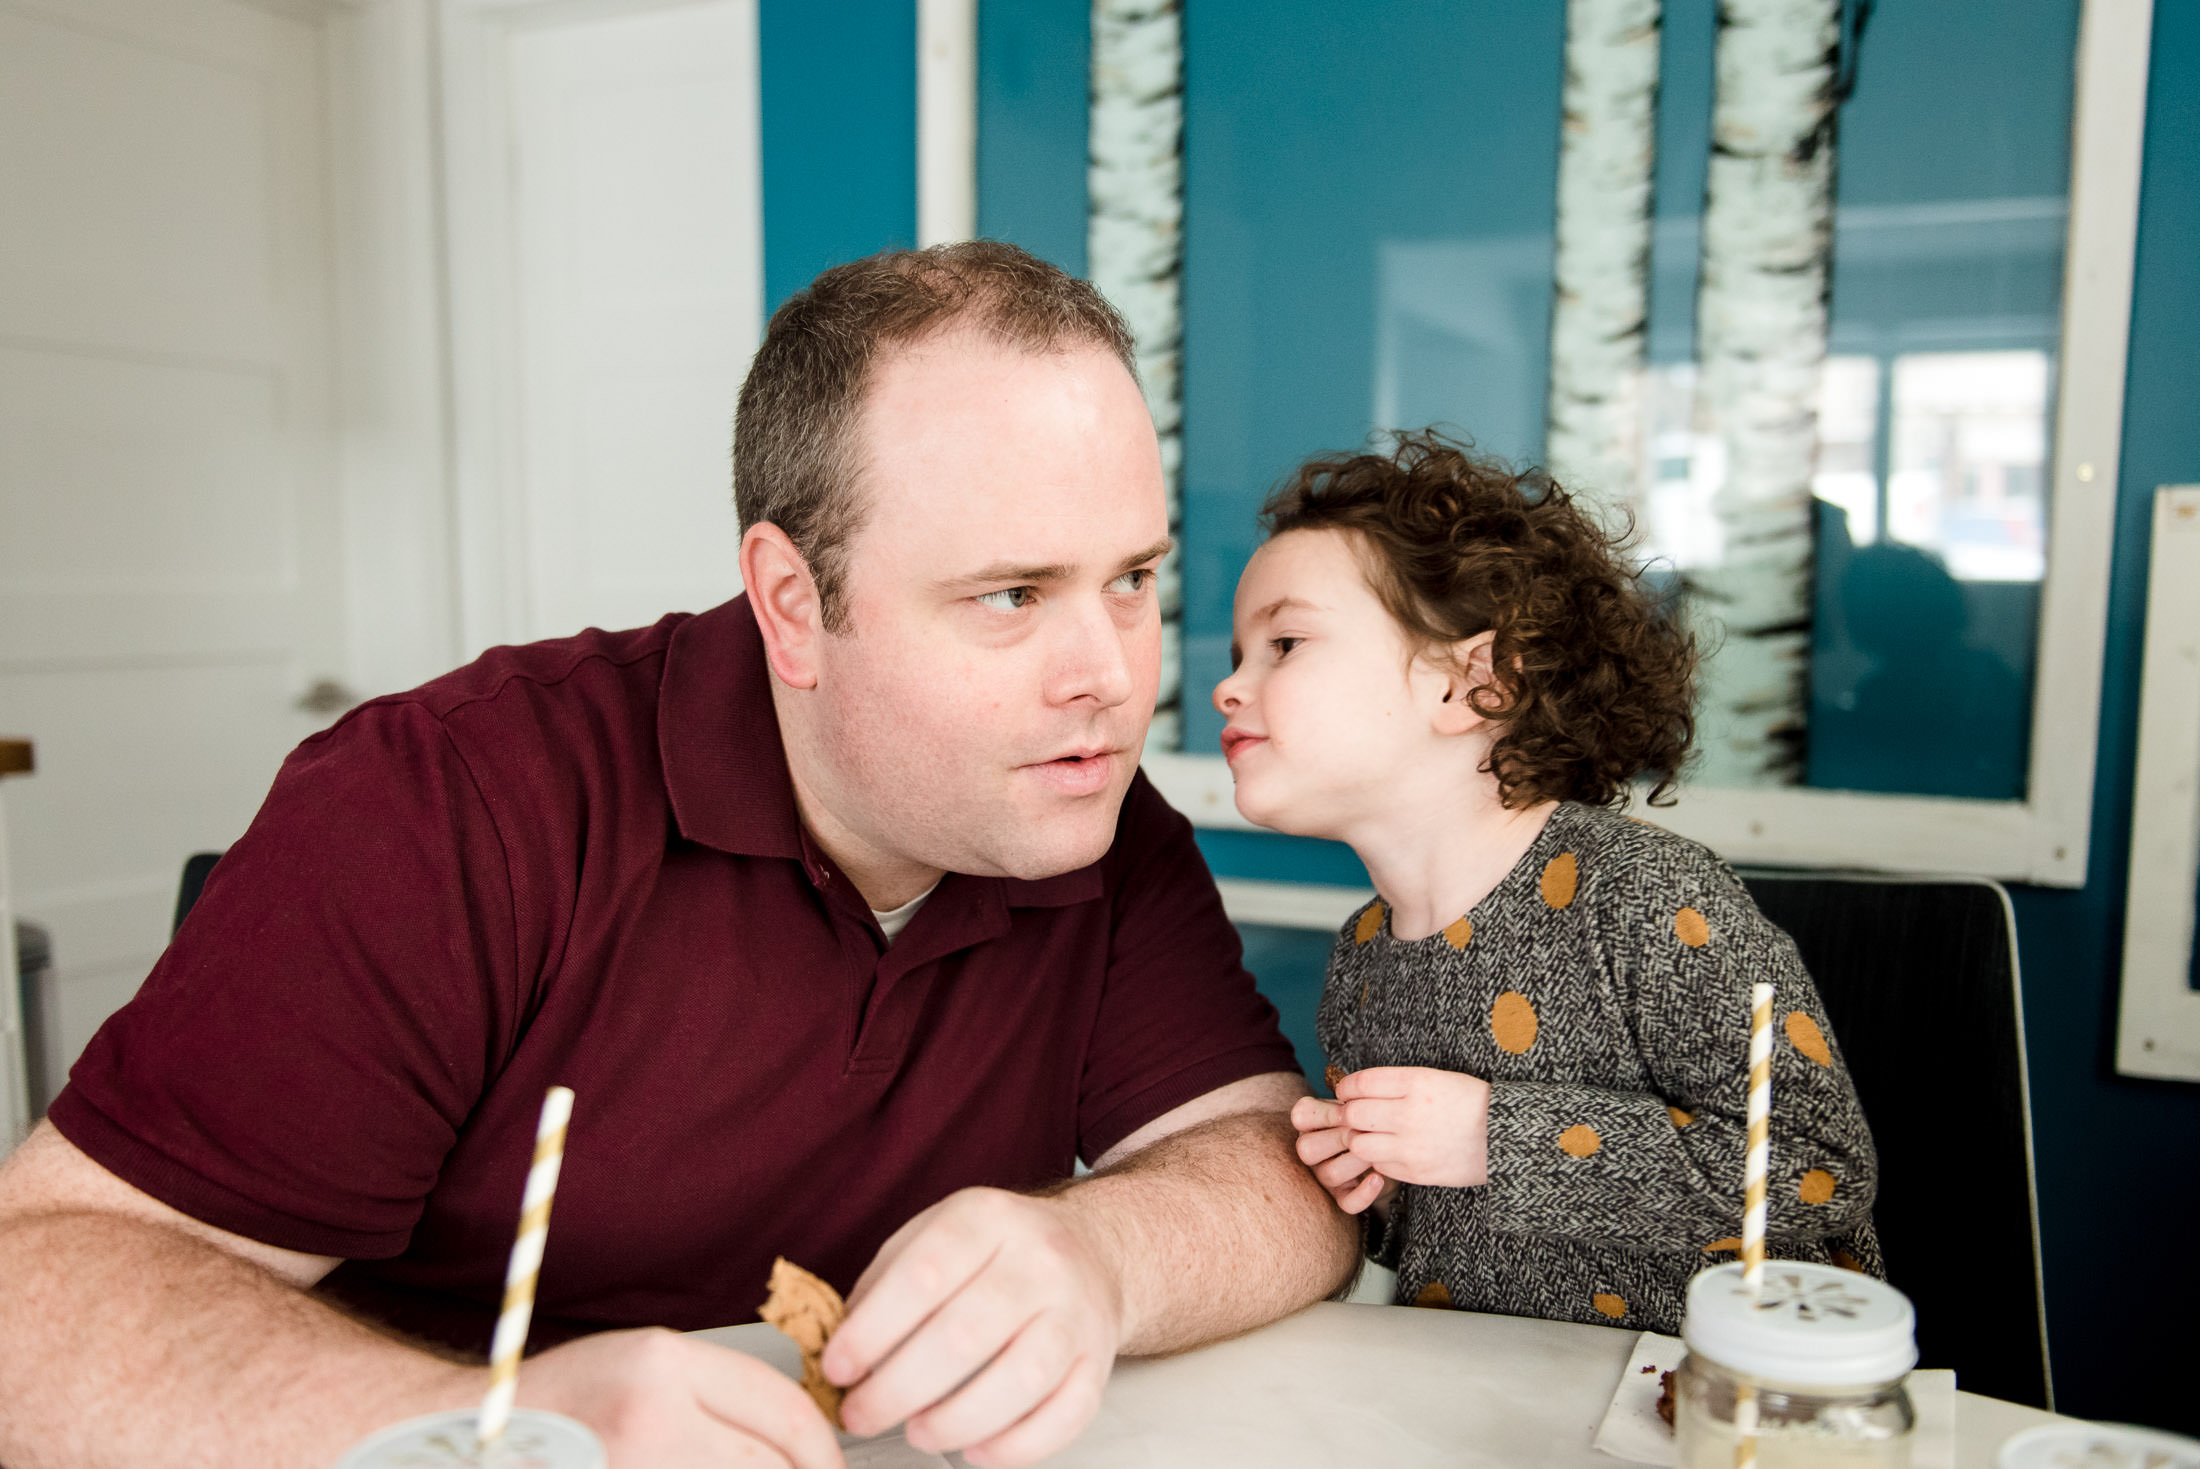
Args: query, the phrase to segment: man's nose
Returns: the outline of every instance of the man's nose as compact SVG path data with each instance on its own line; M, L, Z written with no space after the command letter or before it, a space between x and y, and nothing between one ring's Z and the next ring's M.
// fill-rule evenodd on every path
M1057 653L1053 682L1054 702L1065 703L1088 697L1103 707L1114 707L1129 700L1136 684L1127 637L1106 608L1096 603L1066 619Z

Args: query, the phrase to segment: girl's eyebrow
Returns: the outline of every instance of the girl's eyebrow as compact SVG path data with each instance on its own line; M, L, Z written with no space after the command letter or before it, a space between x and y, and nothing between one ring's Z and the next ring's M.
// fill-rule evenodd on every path
M1317 604L1302 598L1286 595L1267 604L1254 613L1250 621L1256 624L1270 620L1283 610L1319 611L1323 609Z

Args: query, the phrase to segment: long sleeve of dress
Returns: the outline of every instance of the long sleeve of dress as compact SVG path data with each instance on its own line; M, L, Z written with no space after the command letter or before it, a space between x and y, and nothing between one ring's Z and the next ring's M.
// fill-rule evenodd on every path
M1643 1090L1561 1081L1514 1080L1493 1084L1489 1129L1489 1226L1498 1232L1561 1236L1586 1242L1719 1252L1740 1234L1746 1134L1747 1051L1753 983L1775 985L1768 1236L1776 1247L1853 1235L1868 1221L1876 1187L1876 1160L1868 1129L1815 989L1789 937L1764 917L1724 865L1706 861L1650 881L1619 881L1600 896L1607 977L1651 1085Z

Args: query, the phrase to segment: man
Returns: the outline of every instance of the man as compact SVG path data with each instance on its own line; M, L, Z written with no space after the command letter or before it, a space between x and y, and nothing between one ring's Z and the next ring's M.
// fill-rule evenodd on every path
M1094 292L1010 247L980 243L869 259L828 273L776 315L740 399L735 447L745 597L697 617L496 652L420 691L373 702L300 748L139 997L100 1033L41 1128L0 1175L0 1460L11 1466L325 1465L371 1427L478 1397L481 1370L396 1337L477 1351L486 1340L543 1087L568 1083L578 1096L539 1295L538 1330L518 1398L592 1423L620 1466L838 1463L833 1437L802 1395L760 1363L665 1332L750 1318L774 1253L853 1286L852 1311L824 1359L858 1433L904 1423L915 1445L1021 1465L1064 1446L1091 1417L1115 1355L1170 1350L1262 1323L1336 1289L1352 1265L1354 1231L1295 1159L1286 1111L1305 1088L1248 977L1188 829L1135 772L1159 677L1154 567L1168 547L1159 460L1120 322ZM1097 1176L1050 1188L1082 1156Z

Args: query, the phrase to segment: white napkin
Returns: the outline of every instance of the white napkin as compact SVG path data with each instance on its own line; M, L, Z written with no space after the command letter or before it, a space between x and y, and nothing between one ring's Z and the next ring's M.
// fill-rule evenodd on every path
M1662 1373L1677 1369L1687 1350L1682 1340L1646 1331L1640 1335L1595 1438L1593 1447L1609 1456L1636 1463L1670 1466L1677 1462L1673 1434L1656 1411ZM1911 1456L1913 1469L1955 1469L1955 1372L1945 1370L1912 1371L1906 1385L1916 1411L1917 1425Z
M1669 1466L1677 1463L1673 1433L1656 1411L1663 1373L1678 1369L1687 1349L1680 1339L1647 1331L1640 1334L1594 1440L1594 1448L1612 1457L1638 1463Z
M1912 1469L1955 1469L1956 1459L1955 1429L1957 1381L1954 1370L1914 1370L1908 1377L1906 1386L1916 1411L1917 1425L1912 1450Z

